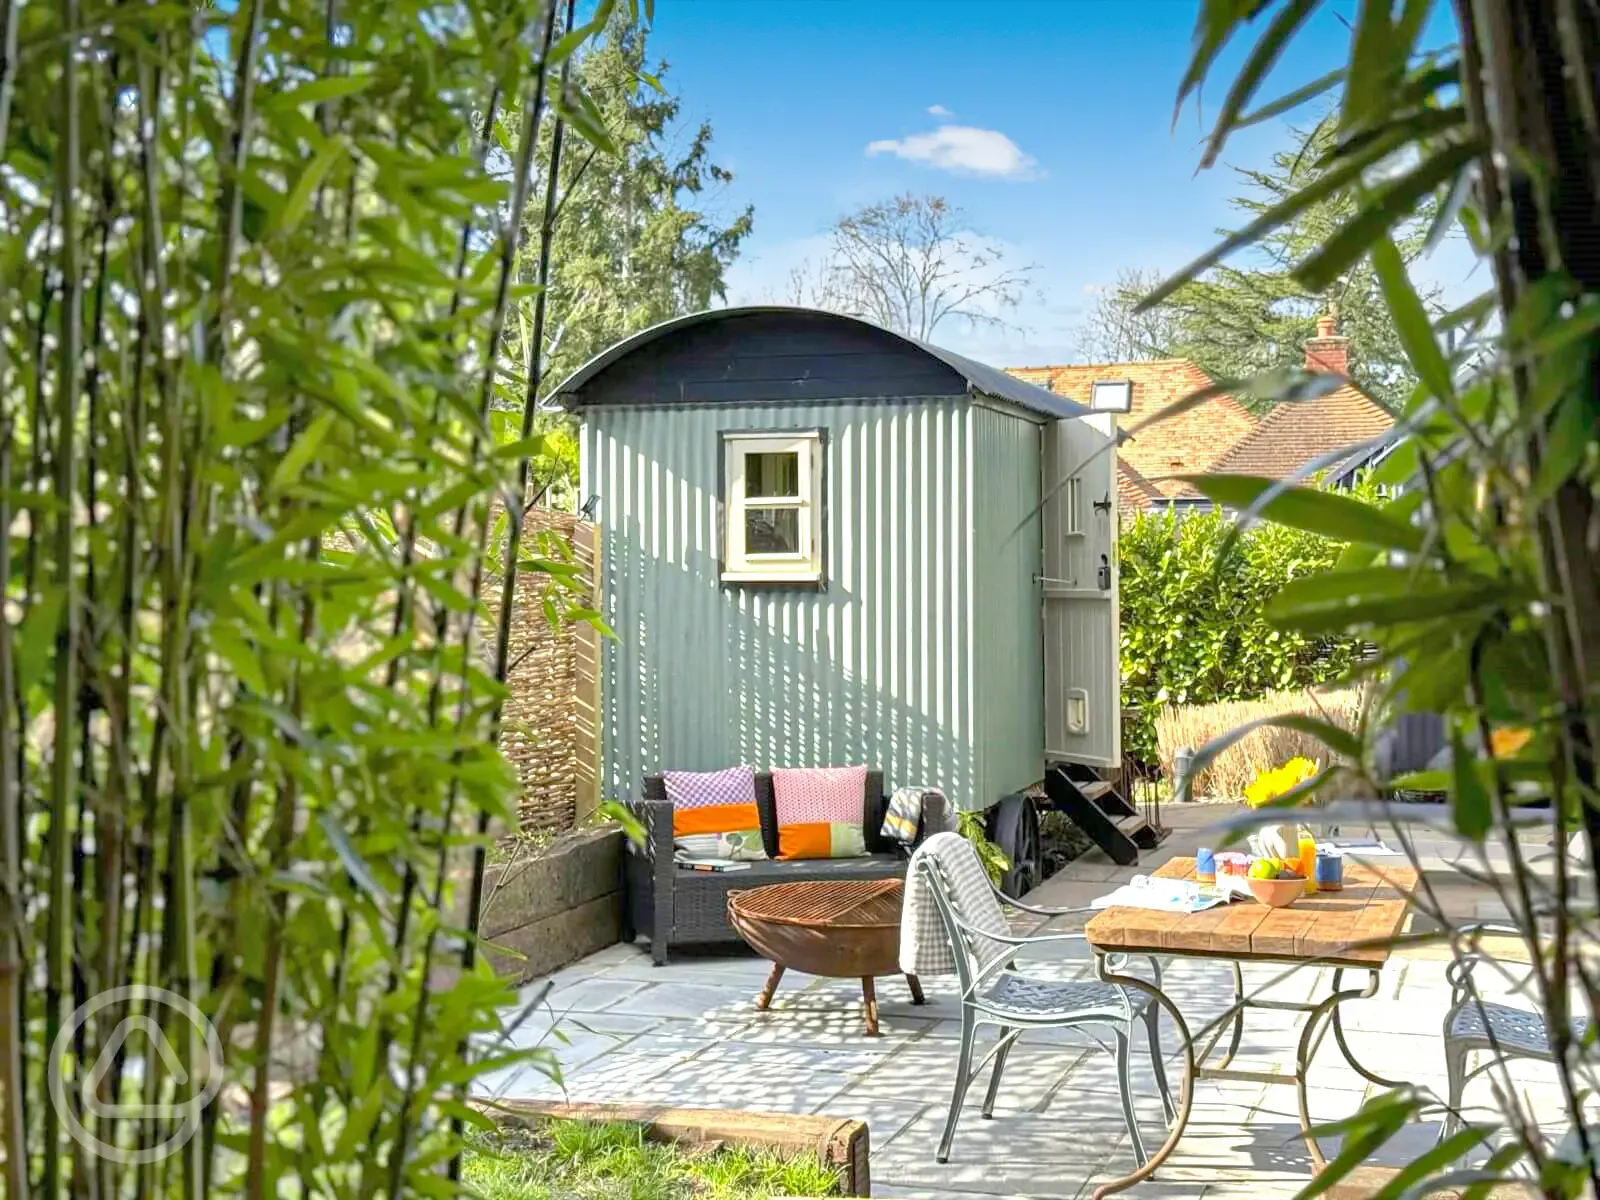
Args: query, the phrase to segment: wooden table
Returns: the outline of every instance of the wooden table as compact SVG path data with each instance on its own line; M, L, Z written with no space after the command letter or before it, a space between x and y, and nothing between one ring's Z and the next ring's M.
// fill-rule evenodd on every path
M794 881L728 892L729 923L758 952L775 964L757 1001L758 1009L767 1009L786 969L827 977L861 979L866 1030L869 1037L880 1034L874 976L898 974L899 932L904 887L901 880ZM914 1005L925 1003L917 977L905 975Z
M1343 890L1310 895L1281 910L1246 899L1191 915L1130 907L1105 908L1088 921L1083 932L1096 954L1096 974L1102 980L1139 988L1172 1015L1183 1039L1187 1065L1178 1112L1166 1142L1138 1172L1097 1189L1095 1199L1123 1190L1150 1176L1174 1148L1188 1119L1194 1078L1221 1078L1297 1086L1302 1133L1317 1170L1326 1163L1311 1129L1307 1087L1309 1065L1330 1027L1344 1059L1365 1078L1388 1088L1399 1085L1362 1067L1349 1048L1338 1012L1342 1001L1376 996L1382 969L1390 955L1389 941L1403 930L1417 873L1398 859L1393 866L1364 863L1346 856ZM1179 1010L1155 983L1120 972L1119 957L1132 954L1216 959L1231 964L1234 987L1234 1005L1193 1036ZM1298 1043L1295 1073L1288 1075L1230 1068L1242 1037L1245 1011L1251 1009L1287 1010L1309 1014ZM1257 962L1336 968L1329 996L1306 1002L1257 999L1244 995L1242 964ZM1194 879L1194 859L1175 857L1154 873L1159 878ZM1206 1065L1224 1031L1231 1027L1230 1047L1216 1066ZM1342 986L1346 971L1365 971L1366 983L1358 989Z

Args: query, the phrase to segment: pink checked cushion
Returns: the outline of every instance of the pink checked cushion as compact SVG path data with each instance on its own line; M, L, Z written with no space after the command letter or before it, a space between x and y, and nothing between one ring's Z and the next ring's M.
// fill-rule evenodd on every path
M780 859L803 859L859 857L866 854L863 825L867 766L820 768L773 768L772 773Z

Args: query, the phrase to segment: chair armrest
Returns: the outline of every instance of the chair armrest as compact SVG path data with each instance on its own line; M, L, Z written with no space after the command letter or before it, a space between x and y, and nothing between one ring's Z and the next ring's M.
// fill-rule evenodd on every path
M991 879L990 887L997 899L1005 906L1037 915L1050 916L1072 915L1096 911L1092 906L1061 908L1036 906L1025 903L1010 896L1001 890Z
M1496 922L1474 922L1451 930L1450 943L1453 957L1446 969L1446 978L1452 989L1452 1003L1458 1003L1464 998L1463 994L1470 984L1470 977L1477 964L1493 955L1481 947L1478 939L1485 934L1513 936L1521 940L1525 939L1524 931L1514 926ZM1465 938L1470 944L1462 945Z
M673 853L672 823L673 809L670 800L646 799L627 800L624 805L637 817L646 832L642 849L629 843L630 848L654 860L664 854L670 864Z

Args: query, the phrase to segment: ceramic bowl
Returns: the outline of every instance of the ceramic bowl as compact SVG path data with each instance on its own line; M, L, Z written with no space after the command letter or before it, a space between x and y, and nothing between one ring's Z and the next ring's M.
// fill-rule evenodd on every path
M1278 908L1288 907L1305 894L1305 882L1303 878L1283 879L1264 879L1250 878L1248 882L1249 889L1257 900L1271 907Z

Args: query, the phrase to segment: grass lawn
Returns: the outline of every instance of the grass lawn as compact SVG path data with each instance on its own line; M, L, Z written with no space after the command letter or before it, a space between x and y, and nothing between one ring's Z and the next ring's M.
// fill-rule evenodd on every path
M641 1125L552 1120L532 1130L507 1129L482 1143L465 1160L465 1182L486 1200L677 1200L684 1197L753 1200L760 1197L837 1195L838 1175L809 1155L790 1158L744 1149L696 1150L646 1141Z

